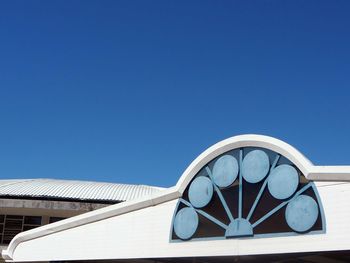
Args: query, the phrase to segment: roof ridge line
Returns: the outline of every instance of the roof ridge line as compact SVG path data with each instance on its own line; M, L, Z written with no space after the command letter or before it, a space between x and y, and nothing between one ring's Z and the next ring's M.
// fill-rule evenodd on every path
M12 180L16 180L15 182L7 183L9 184L0 185L0 188L6 187L12 185L21 184L26 183L30 181L34 181L36 179L9 179ZM21 180L22 181L17 181L17 180Z

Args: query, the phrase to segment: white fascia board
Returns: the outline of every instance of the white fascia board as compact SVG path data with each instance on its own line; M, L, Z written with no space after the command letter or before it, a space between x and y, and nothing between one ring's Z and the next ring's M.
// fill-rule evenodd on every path
M16 236L11 242L7 250L3 251L3 257L7 260L13 259L16 248L20 243L37 238L76 227L95 222L108 218L131 212L170 201L181 197L187 186L203 166L216 157L228 151L243 147L257 147L266 148L276 152L286 157L300 169L307 179L315 181L350 181L350 166L315 166L301 153L289 144L275 138L267 136L250 134L251 135L241 135L232 137L217 143L209 148L197 157L188 167L182 175L175 186L148 197L130 201L114 205L77 216L58 222L21 233Z
M350 166L315 166L311 167L309 172L306 177L310 180L317 181L350 181Z
M53 223L30 230L18 234L10 243L6 250L2 250L2 255L5 260L10 262L12 260L15 249L20 243L62 231L92 223L105 219L128 213L148 207L154 206L180 197L180 193L173 187L171 187L153 195L146 197L113 205L93 211L69 218Z

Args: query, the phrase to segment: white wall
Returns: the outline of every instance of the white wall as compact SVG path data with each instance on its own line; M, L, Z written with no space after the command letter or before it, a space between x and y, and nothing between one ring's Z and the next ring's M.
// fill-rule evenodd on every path
M348 204L350 199L350 183L316 183L325 212L327 232L325 234L303 235L268 238L248 238L208 241L169 242L172 219L177 200L170 201L165 203L91 223L23 242L18 245L14 251L13 258L16 261L74 260L93 259L153 258L164 257L218 256L281 253L315 251L346 250L350 249L350 208Z

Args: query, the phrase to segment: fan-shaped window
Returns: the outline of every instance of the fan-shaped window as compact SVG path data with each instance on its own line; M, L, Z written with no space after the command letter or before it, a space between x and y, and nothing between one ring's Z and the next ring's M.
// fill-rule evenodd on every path
M249 237L264 235L285 235L321 232L325 230L322 207L314 183L308 181L298 168L286 158L267 149L248 147L227 152L211 161L200 170L187 187L181 199L180 197L174 216L171 240L184 240L206 238L226 238Z

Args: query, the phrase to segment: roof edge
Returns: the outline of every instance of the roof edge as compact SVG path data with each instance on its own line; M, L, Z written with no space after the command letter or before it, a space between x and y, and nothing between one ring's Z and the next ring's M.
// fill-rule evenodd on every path
M172 187L155 194L137 199L116 204L102 208L66 219L30 230L18 234L10 243L6 250L1 251L3 258L7 261L13 260L13 254L16 248L20 243L37 238L76 227L84 225L115 216L116 216L131 212L148 207L153 206L172 200L179 198L182 195L173 187Z
M316 166L298 150L289 144L276 138L264 135L250 134L245 134L231 137L221 141L211 146L196 158L183 173L176 186L179 192L183 193L188 184L204 165L213 159L226 152L235 149L243 147L259 147L269 149L278 153L286 157L300 169L307 179L317 181L350 181L350 166Z
M315 166L302 154L296 149L290 145L282 141L272 137L261 135L248 134L250 135L241 135L232 137L222 141L210 147L196 158L188 167L184 172L175 186L147 197L133 200L103 208L41 227L18 234L11 242L6 250L3 251L3 257L9 261L13 260L13 255L16 248L20 243L36 238L94 222L111 217L131 212L173 200L181 197L183 192L187 185L199 170L212 159L227 151L238 148L251 146L266 148L275 151L288 158L303 172L307 179L317 181L350 181L350 166Z

